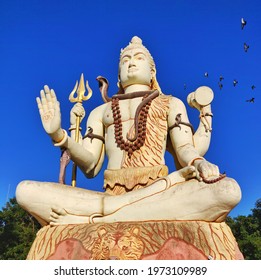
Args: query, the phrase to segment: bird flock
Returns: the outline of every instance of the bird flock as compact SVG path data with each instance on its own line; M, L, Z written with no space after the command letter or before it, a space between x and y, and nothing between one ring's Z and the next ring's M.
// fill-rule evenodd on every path
M223 87L223 83L224 77L221 75L220 75L218 83L219 88L221 91ZM243 31L246 25L247 25L247 21L242 17L241 20L241 28ZM248 51L250 47L246 42L244 42L243 47L244 52L248 52ZM255 99L255 97L251 97L250 99L246 100L247 101L245 102L254 103ZM233 81L233 86L236 87L238 83L238 81L239 80L235 79ZM205 72L204 75L205 78L207 78L209 77L209 73L207 72ZM252 85L251 88L253 90L257 87L254 85ZM184 84L184 89L186 89L186 84Z

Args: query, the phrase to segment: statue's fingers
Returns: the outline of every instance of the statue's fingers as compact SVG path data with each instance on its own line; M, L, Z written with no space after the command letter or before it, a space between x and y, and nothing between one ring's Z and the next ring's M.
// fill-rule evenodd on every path
M219 168L216 164L214 168L215 168L215 171L214 171L217 176L219 176L220 173Z
M56 112L60 112L60 105L59 101L56 101L54 104L55 113Z
M194 171L196 172L196 178L199 180L197 181L202 181L203 180L202 175L198 170Z
M46 97L44 90L41 90L40 93L41 98L42 108L44 112L48 110L47 102Z
M191 101L193 107L194 107L198 110L200 111L201 107L194 99Z
M219 169L216 165L212 164L209 166L209 175L208 173L209 177L214 177L219 176Z
M75 114L77 115L75 116L83 117L85 113L85 111L81 108L76 108Z
M208 177L218 177L219 175L219 171L218 167L214 164L211 164L208 169Z
M209 168L206 167L206 165L204 166L200 166L199 172L201 177L202 176L205 178L209 177Z
M193 166L188 166L183 169L185 169L183 175L184 178L187 179L195 178L197 174L196 173L196 168Z
M208 169L208 173L207 177L211 177L215 176L215 170L214 165L211 165Z
M80 111L80 115L83 119L85 115L85 110L82 104L81 103Z
M76 102L78 103L75 103L74 107L77 108L82 107L82 103L80 102Z
M43 110L41 100L38 96L36 99L36 100L38 107L40 115L44 114L43 113Z
M57 98L54 90L52 89L51 88L50 93L53 103L57 102Z
M45 93L50 93L50 89L49 89L48 85L44 85L44 89Z
M80 114L81 114L85 111L83 106L82 103L78 102L79 103L76 103L74 108L77 113Z
M80 117L81 115L82 117L82 113L83 109L81 105L79 104L81 103L76 103L73 108L72 111L73 114Z
M194 173L196 169L195 168L194 166L186 166L188 167L183 167L185 168L181 169L182 171L182 175L185 177Z
M48 93L47 91L46 96L46 97L48 109L53 109L54 105L53 106L52 99L49 91Z

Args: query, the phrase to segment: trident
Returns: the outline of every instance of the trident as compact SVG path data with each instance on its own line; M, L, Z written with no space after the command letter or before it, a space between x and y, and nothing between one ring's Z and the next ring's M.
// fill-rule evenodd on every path
M82 72L80 79L79 86L77 80L73 90L72 91L69 96L69 100L73 103L81 103L91 98L92 94L92 91L90 87L89 86L88 81L86 81L86 85L88 92L88 93L86 96L84 95L86 91L84 83L84 77ZM77 116L76 119L75 139L75 140L78 144L79 140L80 122L80 117L82 116ZM75 187L76 185L76 181L77 167L75 163L73 163L72 178L72 186ZM76 92L76 97L75 95Z

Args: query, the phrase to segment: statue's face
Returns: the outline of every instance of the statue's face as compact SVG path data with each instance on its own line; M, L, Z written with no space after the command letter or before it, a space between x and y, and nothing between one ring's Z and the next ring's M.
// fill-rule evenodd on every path
M137 49L133 49L125 51L120 61L120 69L119 74L122 87L125 88L130 85L135 84L150 85L152 77L152 71L150 66L149 61L143 49L141 48L135 48Z

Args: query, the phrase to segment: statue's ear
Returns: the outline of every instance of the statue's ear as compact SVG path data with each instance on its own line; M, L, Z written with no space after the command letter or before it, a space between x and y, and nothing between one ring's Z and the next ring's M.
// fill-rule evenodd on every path
M155 77L156 75L156 69L155 68L151 68L151 73L152 77Z

